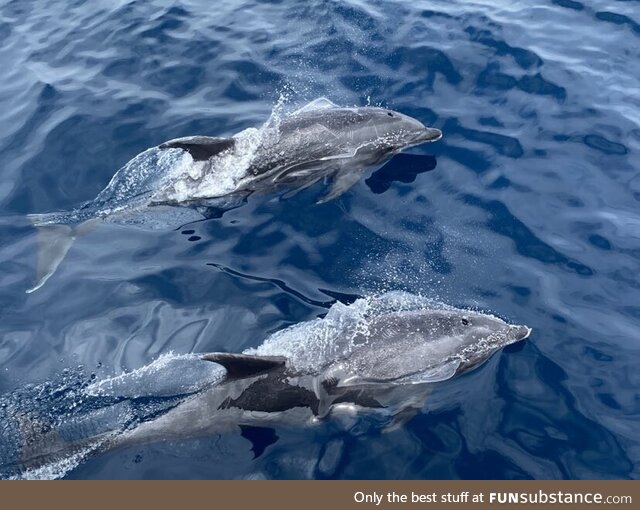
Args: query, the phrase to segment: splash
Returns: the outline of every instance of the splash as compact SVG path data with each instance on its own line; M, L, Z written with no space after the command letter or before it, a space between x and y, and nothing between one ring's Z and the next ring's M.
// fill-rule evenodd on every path
M201 360L199 355L192 354L182 355L167 353L145 366L120 375L95 381L93 376L87 377L82 367L72 371L66 371L60 376L41 384L26 386L0 398L0 478L17 479L54 479L64 477L90 456L102 450L122 433L171 409L187 395L198 391L221 380L226 372L220 365Z
M280 138L280 126L285 119L305 112L336 107L334 103L324 97L316 99L297 109L293 108L291 92L284 90L280 94L266 122L260 128L248 128L233 136L235 142L233 147L212 158L209 162L194 162L190 155L185 155L186 165L183 160L171 170L169 179L171 184L165 187L161 197L155 197L164 201L179 203L197 199L206 199L228 195L239 189L244 181L251 178L248 174L248 170L254 161L258 152L263 153L271 147L276 146Z
M150 364L120 375L98 381L90 385L85 389L85 393L91 396L129 398L152 397L165 397L195 393L210 385L217 383L224 378L225 370L220 365L201 360L199 355L194 354L178 355L170 352L162 355Z

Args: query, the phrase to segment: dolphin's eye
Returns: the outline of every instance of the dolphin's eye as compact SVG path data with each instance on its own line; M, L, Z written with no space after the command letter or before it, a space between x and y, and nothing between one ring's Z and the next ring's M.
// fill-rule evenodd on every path
M389 112L387 112L387 115L391 117L393 117L393 113Z
M470 324L469 320L466 318L462 318L461 320L462 324L466 326Z

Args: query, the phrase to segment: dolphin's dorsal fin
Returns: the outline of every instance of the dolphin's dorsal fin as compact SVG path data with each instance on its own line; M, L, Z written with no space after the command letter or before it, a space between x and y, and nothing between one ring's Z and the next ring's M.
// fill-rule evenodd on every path
M221 364L227 371L227 378L236 379L251 377L265 373L285 366L287 358L278 356L261 356L242 354L217 352L219 353L211 353L203 355L201 359Z
M294 111L292 115L295 115L309 111L329 109L334 108L338 108L338 105L334 103L325 97L321 97L312 101L300 108Z
M159 146L160 149L179 148L188 151L195 161L204 161L234 146L235 142L234 138L225 138L201 136L192 136L175 139L165 142Z

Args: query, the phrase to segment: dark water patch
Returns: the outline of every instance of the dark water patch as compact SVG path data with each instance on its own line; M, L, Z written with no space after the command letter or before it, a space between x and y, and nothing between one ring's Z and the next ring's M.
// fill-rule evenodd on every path
M601 12L596 12L595 17L600 20L612 23L618 25L625 25L632 29L636 34L640 34L640 25L632 19L624 15L607 11L599 11Z
M333 12L337 15L342 18L342 20L352 26L356 27L368 36L375 34L378 26L374 17L369 14L365 8L362 8L355 5L341 4L336 4L333 9Z
M567 93L565 88L557 85L543 78L541 74L538 73L532 76L525 76L520 79L518 83L518 87L525 92L538 95L551 95L559 101L563 101L566 97Z
M607 472L609 476L626 478L630 476L633 465L625 454L622 445L610 431L594 426L594 421L576 409L576 397L561 383L568 378L560 367L544 356L539 356L536 363L536 373L554 377L544 379L554 388L547 387L556 397L552 403L520 401L520 410L513 409L506 412L508 416L514 414L527 415L527 422L533 426L522 429L528 435L534 434L538 435L535 444L521 436L515 439L525 450L553 461L565 477L572 478L586 469L592 472L599 472L601 467L600 463L606 462L609 452L613 452L617 462L607 463ZM549 435L550 423L550 404L557 410L565 410L565 423L560 430L567 430L570 422L572 434ZM505 397L508 386L503 386ZM511 435L510 431L504 430L505 435ZM554 452L551 456L547 452Z
M262 84L275 84L281 78L279 74L274 72L266 67L250 60L237 60L233 62L224 64L220 68L221 71L229 71L235 74L240 81L244 84L249 84L253 85Z
M545 96L546 95L554 97L558 102L565 101L567 94L566 89L547 80L539 73L532 75L526 75L518 79L515 77L500 71L500 66L496 63L491 63L478 75L477 84L480 89L487 88L494 88L500 90L510 90L516 88L529 94L540 95Z
M491 167L490 163L482 152L478 151L473 151L464 147L455 146L446 144L442 153L468 168L477 173L483 173Z
M623 145L609 140L599 135L590 134L585 135L554 134L552 138L556 141L563 142L567 141L583 143L589 147L605 154L612 155L624 155L628 153L628 149Z
M385 83L383 79L376 75L364 74L359 74L347 75L340 79L340 83L350 89L354 88L357 89L366 89L371 91L375 96L385 89ZM354 72L356 74L360 69L359 64Z
M37 132L37 127L46 122L54 110L61 108L63 103L61 95L54 86L48 83L37 82L33 86L34 89L39 91L36 100L36 107L33 112L28 118L24 119L24 123L13 136L3 139L3 149L6 155L15 155L20 154L24 149L32 135L32 133Z
M623 145L609 140L602 136L591 134L584 136L583 140L585 144L590 147L606 154L615 155L623 155L628 153L628 149Z
M514 293L515 294L522 297L526 297L530 296L531 292L530 288L518 286L512 286L511 289Z
M497 65L490 65L480 73L477 79L477 85L481 88L486 88L488 87L500 90L511 90L517 86L517 81L514 77L499 71Z
M595 396L606 406L612 409L621 410L622 406L615 400L614 396L610 393L599 393Z
M112 78L123 79L129 78L132 75L139 74L141 69L140 64L140 59L132 56L113 60L105 66L102 72L104 75Z
M584 9L584 5L582 3L572 0L551 0L552 4L553 4L570 9L574 10L579 11Z
M345 304L349 304L357 299L360 296L346 298L346 301L342 299L345 295L330 291L323 291L323 293L330 295L333 299L330 301L320 301L314 300L305 296L301 293L289 287L284 281L276 279L257 276L246 274L224 266L214 263L207 263L208 266L211 266L231 275L250 280L261 282L266 282L272 284L286 293L291 295L312 306L316 306L320 307L329 308L337 298L338 299Z
M501 154L513 158L518 158L522 156L524 152L519 141L515 138L493 132L477 130L463 127L456 119L449 119L445 124L443 128L444 132L455 134L459 134L467 139L489 145L497 150Z
M240 426L242 436L251 442L254 459L259 457L263 454L267 447L275 443L279 439L274 429L262 427L258 427Z
M593 234L588 237L588 241L594 246L603 250L609 251L612 247L610 242L604 237L598 234Z
M511 181L506 177L504 176L500 176L492 182L489 187L493 189L502 189L507 188L512 185Z
M432 90L437 74L442 74L449 84L456 85L462 81L462 76L455 67L453 63L444 52L427 46L419 47L404 47L400 49L392 54L388 64L392 69L397 70L403 65L407 65L422 77L422 82Z
M442 275L447 275L453 273L454 267L450 261L446 258L446 249L445 238L443 234L438 232L435 238L431 237L428 246L425 251L425 256L429 265L433 272Z
M199 66L183 65L175 65L173 66L164 66L147 74L146 78L149 84L176 97L180 97L192 93L205 83L205 72Z
M275 231L270 231L266 224L263 232L256 229L249 236L245 236L238 241L234 248L234 252L238 255L257 256L255 255L267 254L271 247L285 241L286 236L283 232Z
M524 256L533 258L544 263L558 265L569 271L585 276L591 276L595 273L591 268L574 259L567 257L536 237L533 232L514 216L504 204L498 201L488 201L472 195L464 195L464 201L486 211L490 214L486 225L495 232L511 239L515 244L516 250Z
M503 124L494 117L480 117L478 120L479 124L487 126L498 127L504 128L504 124Z
M454 19L454 16L444 12L440 12L431 10L424 10L420 12L420 16L426 18L440 17L446 19Z
M597 361L604 362L609 362L613 361L613 357L599 350L589 346L585 346L583 350L585 355L589 356Z
M148 23L151 27L139 33L142 38L148 38L160 43L170 43L173 39L169 32L182 28L185 24L184 18L189 17L189 12L183 8L178 6L173 6L160 16Z
M393 182L410 183L414 182L418 175L435 169L437 164L436 158L432 156L428 156L407 154L398 154L380 169L373 173L365 182L374 194L381 194L388 190L391 186Z
M11 33L11 26L7 23L0 23L0 43L4 42L10 35Z
M640 306L631 306L629 305L624 307L624 309L625 313L637 319L640 319Z
M474 466L476 461L487 467L481 471L477 470L459 461L456 467L456 471L460 473L463 479L471 479L488 480L505 479L520 480L533 479L533 476L527 473L524 469L519 467L511 460L507 457L496 452L489 451L474 456Z
M541 58L533 52L524 48L516 47L510 45L505 41L497 39L490 30L483 29L473 26L469 26L465 30L473 41L478 42L486 46L494 49L496 54L500 56L508 55L512 57L521 68L528 69L532 67L540 67L543 63Z
M337 62L344 63L344 58L339 58L341 54L345 53L348 55L352 55L356 50L355 44L348 39L340 36L333 38L329 38L313 44L309 47L309 51L313 53L320 53L326 55L326 60L320 63L322 69L328 69Z

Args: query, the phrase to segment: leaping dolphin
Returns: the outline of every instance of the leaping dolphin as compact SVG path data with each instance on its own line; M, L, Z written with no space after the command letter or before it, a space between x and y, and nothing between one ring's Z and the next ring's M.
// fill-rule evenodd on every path
M212 208L227 209L239 206L251 193L268 191L281 187L301 189L325 178L333 178L332 186L320 201L328 201L343 193L356 183L365 169L381 164L400 151L411 146L441 139L441 130L427 127L417 120L401 113L378 107L342 108L322 98L282 118L273 117L259 129L249 128L229 138L194 136L170 140L139 154L118 171L96 198L71 211L30 215L31 222L39 229L39 251L36 281L28 293L39 289L55 271L75 239L99 220L151 229L173 227L210 217Z
M90 454L152 442L211 436L235 431L244 432L245 427L314 426L330 420L337 422L366 413L376 413L386 419L385 428L397 427L420 411L433 384L473 370L503 347L527 338L532 330L525 326L511 325L492 315L434 304L406 293L388 293L374 298L362 298L348 306L336 302L324 318L293 325L270 336L258 347L240 353L211 353L196 357L174 359L175 367L165 360L124 375L94 383L86 389L84 399L93 415L65 420L65 432L42 426L27 425L38 418L22 416L21 423L23 450L15 455L23 466L32 468L84 452ZM178 394L178 399L160 409L145 404L147 417L134 410L134 398L143 394L167 397ZM187 382L185 378L190 372L199 374L198 381ZM99 407L100 398L107 400L106 407ZM35 431L40 431L37 437L23 437ZM207 365L219 370L207 374ZM168 388L174 378L174 391Z

